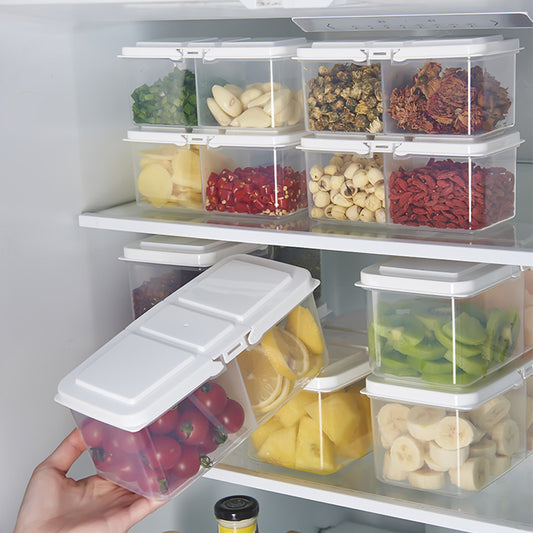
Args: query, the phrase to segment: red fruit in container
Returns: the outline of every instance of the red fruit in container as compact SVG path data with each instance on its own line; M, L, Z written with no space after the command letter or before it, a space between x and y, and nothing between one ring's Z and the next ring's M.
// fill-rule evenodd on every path
M154 470L161 468L165 470L172 468L178 460L181 454L181 447L177 440L167 436L157 436L148 445L144 454L148 464Z
M176 431L176 435L179 442L186 445L197 445L204 440L209 429L209 420L199 410L194 407L189 407L181 413Z
M108 432L103 446L112 453L114 452L127 453L138 453L144 451L149 441L149 432L145 429L135 432L130 432L114 427L108 426Z
M241 405L236 400L228 399L226 406L224 410L217 418L221 425L225 428L228 433L234 433L238 431L242 426L244 422L245 414L243 409Z
M200 409L204 410L207 414L216 415L220 414L226 406L227 402L226 392L222 386L215 382L207 382L194 392L193 397Z
M137 484L142 493L155 496L168 493L169 489L169 482L164 472L160 470L155 471L146 466L138 471Z
M86 446L93 448L100 447L103 443L106 431L106 424L94 419L89 418L81 427L81 433Z
M178 424L179 416L179 412L177 407L173 407L166 412L148 426L149 431L153 434L160 435L164 435L169 433L175 430Z
M198 450L202 455L208 454L212 452L220 445L224 443L227 439L227 433L226 429L222 426L215 426L211 424L205 438L198 446Z
M183 447L181 456L177 462L172 468L171 472L179 479L186 479L195 475L200 468L200 454L197 448L193 446L186 446L188 447Z

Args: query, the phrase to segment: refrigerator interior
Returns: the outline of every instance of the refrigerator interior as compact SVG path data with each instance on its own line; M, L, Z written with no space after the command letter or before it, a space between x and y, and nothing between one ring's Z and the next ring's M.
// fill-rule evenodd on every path
M2 398L0 415L3 425L0 453L4 459L4 481L0 488L0 533L12 531L23 492L33 469L74 426L70 413L53 401L59 379L132 321L126 265L117 260L125 244L145 234L160 233L322 249L322 297L327 310L336 314L363 309L365 298L353 285L361 268L387 255L406 255L533 266L533 99L533 30L527 26L526 2L507 2L515 17L495 16L505 37L518 37L523 48L517 56L517 128L525 142L518 149L517 215L495 239L480 236L452 238L431 232L412 233L349 231L338 233L222 225L212 226L140 218L132 201L135 197L130 148L123 140L129 124L130 104L124 66L117 57L122 46L164 37L305 36L311 39L352 38L353 31L304 33L290 17L314 16L317 20L348 13L360 22L358 28L369 28L368 19L379 29L356 31L358 40L392 36L379 17L389 14L394 36L482 35L496 31L487 28L488 12L499 12L496 2L473 2L467 18L453 14L465 10L464 2L449 2L443 14L444 30L435 25L428 2L334 2L330 8L299 9L279 7L248 9L237 1L219 2L218 20L205 20L216 1L142 2L0 2L0 64L2 75L0 141L2 168L2 277L6 291L2 304L3 346L0 368ZM260 500L260 529L274 533L293 530L305 533L350 520L401 532L425 532L425 524L474 532L498 526L498 531L533 531L533 457L480 493L462 501L382 486L374 479L370 457L354 464L357 486L346 489L342 474L323 478L252 464L240 449L228 461L133 529L137 533L177 530L183 533L197 533L217 527L211 510L217 498L233 493L248 493ZM93 473L86 455L73 467L73 477ZM398 17L408 12L416 16L402 29Z

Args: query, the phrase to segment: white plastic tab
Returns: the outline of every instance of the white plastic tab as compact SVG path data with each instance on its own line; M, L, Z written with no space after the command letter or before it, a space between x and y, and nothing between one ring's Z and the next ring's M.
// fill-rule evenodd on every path
M395 257L365 268L361 272L360 282L354 285L367 289L385 290L408 293L434 295L445 297L457 297L461 298L473 296L506 280L520 275L519 267L507 265L495 265L441 260Z

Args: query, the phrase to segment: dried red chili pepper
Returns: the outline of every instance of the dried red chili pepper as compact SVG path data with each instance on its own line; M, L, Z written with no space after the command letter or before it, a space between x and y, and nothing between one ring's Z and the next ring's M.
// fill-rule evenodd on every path
M450 160L440 160L430 159L426 166L410 170L401 167L389 177L389 210L391 218L394 223L412 226L426 226L440 228L476 230L487 227L514 216L515 198L515 178L513 173L502 167L484 168L473 164L469 169L469 163Z

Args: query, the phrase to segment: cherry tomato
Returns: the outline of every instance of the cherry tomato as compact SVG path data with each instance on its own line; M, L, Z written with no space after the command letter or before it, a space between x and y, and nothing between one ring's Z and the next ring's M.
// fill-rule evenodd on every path
M114 469L117 459L116 461L117 456L105 451L103 448L93 448L91 451L91 456L96 467L99 471L106 472L112 472Z
M111 471L117 475L119 479L125 482L130 482L134 481L139 477L139 473L143 468L142 461L138 455L128 454L124 454L114 460Z
M214 382L207 382L194 392L193 398L198 402L198 406L209 414L218 415L222 413L226 405L227 401L226 392L222 386Z
M182 448L182 453L179 459L172 469L172 473L181 479L186 479L195 475L198 471L200 467L200 454L196 447L192 446L188 446Z
M156 495L165 494L168 492L169 486L168 480L165 474L161 470L155 471L147 467L145 467L138 472L137 482L139 488L143 494L150 495Z
M153 469L161 468L165 470L172 468L178 460L181 454L181 446L175 439L167 436L157 436L148 445L146 449L145 454L149 466Z
M87 447L94 448L100 447L103 443L104 438L105 434L106 424L97 420L93 419L87 419L82 425L80 430L84 441Z
M224 410L217 418L221 425L225 428L228 433L234 433L238 431L242 426L244 422L245 413L241 405L236 400L228 399L226 407Z
M105 440L104 447L112 453L115 451L119 451L122 453L138 453L144 451L149 441L149 434L146 429L136 432L129 432L118 428L114 428L109 427L110 430Z
M215 426L211 423L209 429L205 438L198 446L198 451L203 455L208 454L215 450L219 445L224 443L227 439L227 433L224 427L220 426Z
M177 438L180 443L188 445L197 445L205 439L209 428L209 421L197 408L190 407L181 413L176 432Z
M148 426L149 431L153 434L160 435L164 435L169 433L175 430L178 424L179 416L179 412L177 407L172 408L162 415Z

